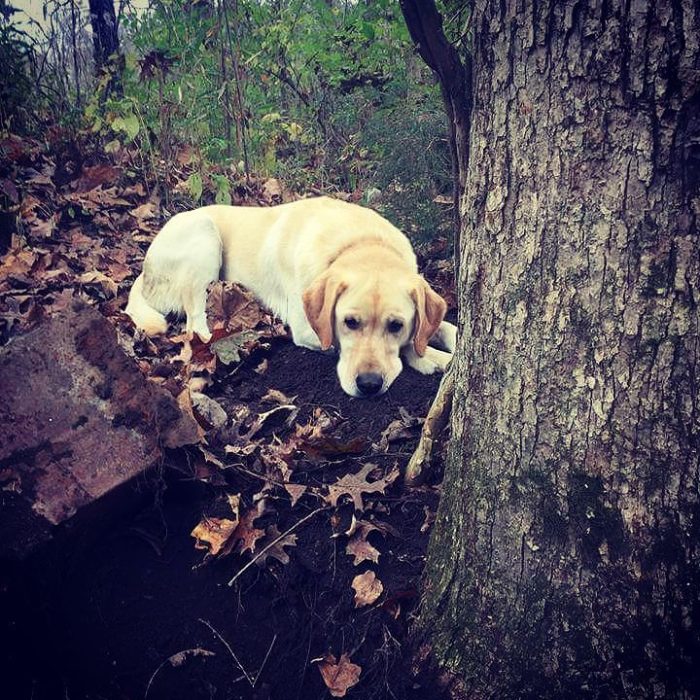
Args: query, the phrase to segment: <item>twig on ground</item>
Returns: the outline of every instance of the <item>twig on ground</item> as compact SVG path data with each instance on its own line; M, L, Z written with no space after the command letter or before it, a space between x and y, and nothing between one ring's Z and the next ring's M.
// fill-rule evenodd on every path
M405 478L406 484L416 484L422 479L424 470L429 466L432 455L434 442L440 435L444 429L450 417L454 392L454 374L451 366L441 381L438 391L425 420L418 445L406 468Z
M271 653L277 638L277 634L275 633L269 648L257 673L254 681L253 686L257 683Z
M227 584L231 587L235 581L249 568L257 561L271 548L290 534L305 522L321 512L328 509L328 506L324 506L318 508L310 513L293 525L293 526L273 540L252 558Z
M208 621L201 618L198 618L200 622L208 627L227 649L239 669L244 675L246 679L253 688L255 683L248 674L242 664L237 657L229 644L215 628Z

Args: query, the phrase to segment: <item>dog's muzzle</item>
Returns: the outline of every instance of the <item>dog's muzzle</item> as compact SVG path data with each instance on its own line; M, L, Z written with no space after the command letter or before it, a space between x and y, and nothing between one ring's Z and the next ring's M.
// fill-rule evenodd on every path
M356 379L356 386L361 396L366 397L376 395L381 391L384 382L383 378L380 374L372 372L368 372L359 374Z

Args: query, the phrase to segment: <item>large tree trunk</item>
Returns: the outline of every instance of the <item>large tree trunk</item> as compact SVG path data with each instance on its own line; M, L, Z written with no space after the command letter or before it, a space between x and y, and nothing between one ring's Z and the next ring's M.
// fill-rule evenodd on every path
M422 623L438 659L463 678L467 697L692 697L700 685L699 338L698 334L700 174L700 10L695 0L568 3L475 0L472 17L474 98L466 189L462 204L460 341L455 359L456 388L448 464L428 561Z
M90 15L93 37L94 59L96 76L100 78L106 75L108 79L105 92L107 96L113 93L120 95L122 91L121 76L123 68L123 58L120 53L118 31L118 25L114 5L114 0L89 0Z

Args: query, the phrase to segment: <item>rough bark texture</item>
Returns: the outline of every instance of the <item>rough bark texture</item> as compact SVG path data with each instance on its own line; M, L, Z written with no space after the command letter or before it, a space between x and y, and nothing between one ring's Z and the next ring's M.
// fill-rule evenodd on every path
M423 619L438 658L464 678L464 692L469 698L548 697L692 697L700 686L699 350L698 318L700 179L700 10L694 0L652 2L524 3L476 1L473 12L473 105L470 161L462 207L460 343L456 355L456 382L449 461L427 569Z
M89 7L93 38L95 69L98 78L106 73L110 76L106 91L107 95L113 92L118 94L122 93L121 76L124 60L120 53L119 46L118 27L113 0L89 0Z

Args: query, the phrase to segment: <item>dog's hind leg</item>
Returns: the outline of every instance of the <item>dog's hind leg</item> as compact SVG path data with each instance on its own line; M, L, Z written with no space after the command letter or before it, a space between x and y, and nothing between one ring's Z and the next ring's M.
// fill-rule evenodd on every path
M131 317L137 327L144 331L148 335L156 335L166 333L168 325L165 316L159 311L151 306L146 300L143 295L143 273L136 279L131 289L128 302L125 313Z
M454 352L456 345L456 341L457 327L453 324L443 320L435 333L429 341L429 344L439 349L452 353Z
M442 351L432 347L427 347L423 357L419 356L415 351L413 344L405 347L402 354L408 365L422 374L429 375L438 372L445 372L452 357L451 353Z
M186 315L186 332L191 337L195 332L206 343L211 337L206 318L206 307L207 289L211 282L219 279L222 261L222 241L218 230L212 220L205 214L195 211L176 215L166 225L153 242L144 261L143 281L142 285L145 299L155 309L164 314L171 312Z

